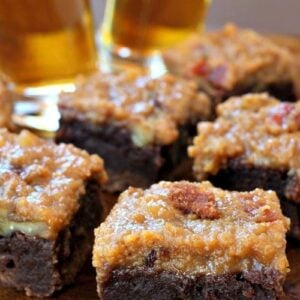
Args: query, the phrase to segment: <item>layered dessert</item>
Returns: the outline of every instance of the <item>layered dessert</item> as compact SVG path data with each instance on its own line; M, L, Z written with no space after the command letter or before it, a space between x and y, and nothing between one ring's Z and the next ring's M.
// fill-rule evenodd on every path
M73 281L82 266L91 253L93 238L93 231L100 223L101 206L100 197L100 188L106 178L102 160L97 156L91 156L86 152L78 149L71 145L58 145L45 141L26 131L22 131L18 136L10 133L4 129L0 129L0 285L25 291L26 295L43 297L51 295Z
M282 214L277 196L273 191L265 191L258 189L248 192L232 192L216 188L210 182L194 183L180 181L178 182L162 182L153 185L148 189L130 188L121 194L118 202L106 220L95 232L96 237L93 253L93 264L97 272L98 292L101 300L165 299L276 299L282 295L282 285L288 271L288 263L285 253L286 242L285 237L289 222Z
M153 79L138 72L129 71L105 74L98 73L86 78L78 78L75 92L62 94L59 103L59 108L61 115L60 126L56 138L57 142L71 143L92 153L97 153L104 159L110 182L105 187L108 191L115 192L122 191L129 186L146 187L152 184L160 178L182 178L191 173L191 164L186 163L187 159L186 148L191 138L196 133L196 125L199 120L207 120L210 116L210 99L204 94L198 92L196 84L170 75L165 75L159 78Z
M181 76L194 79L198 84L199 89L204 91L212 96L216 103L224 100L233 95L241 95L247 93L268 92L272 95L284 101L296 101L295 66L295 59L288 50L274 43L270 40L251 30L237 28L233 24L229 24L219 31L205 33L200 35L195 35L186 42L174 49L168 50L164 55L165 61L170 71Z
M251 190L257 187L276 191L280 199L284 214L291 218L291 228L290 232L295 238L300 238L300 147L300 102L290 103L284 103L266 94L250 94L240 97L233 97L217 107L217 119L213 122L200 122L198 126L198 135L194 140L194 145L189 148L189 154L194 160L194 172L198 180L209 179L216 185L227 189L244 191Z

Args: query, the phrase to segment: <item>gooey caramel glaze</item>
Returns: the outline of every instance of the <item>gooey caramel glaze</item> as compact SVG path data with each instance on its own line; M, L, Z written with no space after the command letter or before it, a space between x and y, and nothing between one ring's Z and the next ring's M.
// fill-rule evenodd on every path
M180 79L168 74L156 79L151 78L138 71L108 73L98 73L86 78L79 78L77 82L75 93L63 93L60 98L59 105L62 115L65 120L71 119L88 121L97 124L114 124L126 127L130 129L132 133L132 139L135 144L139 146L143 146L149 144L158 144L163 145L172 143L177 139L179 127L187 122L192 123L202 119L208 119L211 111L210 101L206 95L198 91L195 83L186 80Z
M230 192L213 187L209 182L197 183L192 183L184 182L162 182L153 185L147 190L131 188L121 194L118 202L104 223L95 231L96 237L93 258L93 265L97 268L98 280L104 282L109 271L118 267L137 267L144 266L148 260L149 255L155 251L156 260L150 263L155 270L164 270L172 272L179 272L187 275L235 273L245 270L258 270L263 266L273 268L281 272L284 277L288 270L288 263L285 253L286 240L285 235L289 225L289 220L282 215L278 199L274 192L259 189L249 192ZM175 197L181 189L180 198L185 196L186 202L179 207Z
M189 154L194 160L194 172L199 180L205 179L208 175L217 173L221 168L225 166L229 159L236 158L241 159L241 162L246 164L273 169L287 170L289 176L295 176L299 179L300 173L300 102L292 103L282 103L266 94L250 94L240 97L234 97L217 107L217 112L218 118L213 122L200 122L198 126L198 135L194 140L194 145L189 148ZM299 195L293 195L294 200L299 200Z
M86 152L78 149L71 145L62 144L58 145L41 139L27 131L23 131L18 135L12 134L4 129L0 129L0 228L1 234L8 234L15 229L49 238L55 238L61 229L68 225L79 207L79 199L85 192L85 184L87 179L93 179L101 184L107 178L103 166L103 161L96 155L90 155Z

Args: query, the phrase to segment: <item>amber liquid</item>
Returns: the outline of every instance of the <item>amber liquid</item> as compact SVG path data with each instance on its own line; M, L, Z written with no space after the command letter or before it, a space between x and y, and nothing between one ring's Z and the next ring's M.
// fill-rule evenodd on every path
M108 0L105 15L104 23L102 31L102 38L104 45L114 48L126 47L134 51L147 52L171 46L183 40L191 33L203 29L204 21L208 5L210 0Z
M89 1L85 0L0 0L0 72L2 72L18 86L39 86L45 84L59 83L71 80L79 73L86 73L95 69L97 56L94 42L92 18Z

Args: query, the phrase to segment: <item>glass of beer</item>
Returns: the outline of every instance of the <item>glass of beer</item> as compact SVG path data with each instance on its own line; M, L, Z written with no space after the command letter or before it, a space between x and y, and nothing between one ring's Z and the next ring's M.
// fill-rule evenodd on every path
M210 0L107 0L104 21L102 28L101 35L102 44L113 52L123 57L130 56L134 57L139 56L146 56L154 51L169 47L183 40L191 33L202 30L204 26L205 17Z
M29 89L39 87L39 91L43 87L72 82L75 76L80 73L88 73L96 69L97 55L94 39L93 24L90 4L88 0L0 0L0 72L4 74L9 81L13 83L17 91L21 92Z

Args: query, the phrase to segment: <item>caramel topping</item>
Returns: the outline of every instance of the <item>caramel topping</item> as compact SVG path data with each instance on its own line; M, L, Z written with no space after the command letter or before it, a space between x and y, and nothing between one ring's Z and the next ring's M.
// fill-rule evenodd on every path
M106 174L103 168L103 162L98 156L94 155L90 156L87 152L80 150L71 145L62 144L58 145L41 139L27 131L23 131L18 135L11 134L1 128L0 135L0 229L5 230L1 226L5 226L5 224L13 224L17 228L25 227L28 224L37 223L41 225L45 224L47 226L39 226L42 230L39 234L45 238L55 238L61 229L68 225L74 215L79 207L79 199L85 192L85 181L89 179L93 179L101 183L106 180Z
M157 270L164 270L174 272L182 272L188 275L233 273L245 270L256 270L263 266L274 268L284 275L288 272L288 263L285 253L285 235L290 222L282 214L277 196L274 192L259 189L249 192L231 192L213 187L209 182L196 183L178 182L160 182L146 190L131 188L121 194L118 202L104 223L95 231L96 237L93 258L93 264L97 268L100 281L105 279L108 271L116 267L137 267L146 265ZM191 214L187 214L173 205L179 203L181 198L185 207L192 206L198 208L209 203L213 207L218 209L218 218L212 219L195 217ZM200 195L200 207L194 199ZM199 212L206 217L207 210L203 209ZM177 194L180 199L175 199Z
M281 211L277 210L273 211L272 206L265 202L263 198L255 197L254 199L251 194L247 194L243 193L245 194L241 194L239 200L245 212L253 217L253 218L257 223L266 222L273 222L281 218Z
M194 146L189 147L189 155L195 160L194 169L197 178L201 180L205 178L210 174L216 174L221 168L225 166L229 159L238 157L244 163L252 165L274 169L288 170L290 176L295 175L299 178L300 174L300 162L299 158L300 140L300 102L292 103L283 103L265 94L250 94L240 97L234 97L217 107L218 118L213 122L200 122L198 126L198 135L194 140ZM292 187L293 183L291 181L289 186L285 192L294 200L298 199L299 191Z
M115 122L118 125L128 127L132 132L132 140L136 145L141 146L152 143L163 144L171 144L178 136L178 127L188 122L195 122L203 118L207 119L210 114L210 101L203 93L199 93L195 84L185 80L173 77L172 75L165 75L156 79L152 79L142 74L135 72L123 72L106 74L98 73L86 78L79 78L77 82L75 93L62 93L60 100L59 105L63 118L86 120L99 124Z
M265 85L275 81L292 81L294 76L293 61L291 54L284 48L277 45L268 39L251 30L243 30L229 24L222 30L194 36L185 43L175 48L168 51L164 54L165 60L171 71L189 78L201 78L219 88L226 90L231 90L240 85L253 85L253 81Z
M175 183L168 197L175 207L181 210L185 213L192 213L196 214L199 218L204 219L215 219L219 217L219 214L216 206L216 202L213 193L202 190L198 187L191 183L187 182L181 182L179 183Z

